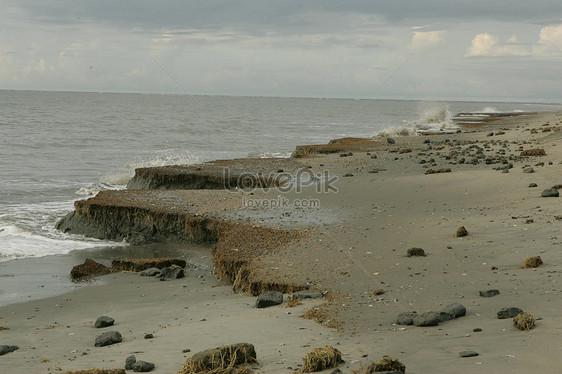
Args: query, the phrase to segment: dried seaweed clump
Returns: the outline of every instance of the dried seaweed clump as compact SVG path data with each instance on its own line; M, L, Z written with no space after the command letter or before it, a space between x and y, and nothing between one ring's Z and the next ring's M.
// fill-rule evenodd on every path
M69 371L63 374L126 374L126 371L123 369L99 369L95 368L95 369L84 370L78 371Z
M533 256L535 257L530 257L526 258L523 262L523 268L535 268L543 264L543 262L540 256Z
M244 366L237 368L235 366L252 364L257 362L257 358L254 345L246 343L237 343L239 344L226 345L196 353L185 362L178 374L193 374L197 373L214 374L248 373L252 371L248 368Z
M404 374L406 373L406 366L396 359L389 356L383 356L382 360L375 361L370 364L365 372L366 373L373 373L378 372L393 371L400 372Z
M517 315L517 316L513 318L514 326L521 330L526 331L528 331L534 327L536 321L534 317L529 313L524 312Z
M333 347L328 345L324 345L313 349L313 350L307 353L303 359L304 364L303 365L302 372L314 372L321 371L326 369L335 367L343 362L340 351Z
M520 156L545 156L546 154L544 149L530 149L528 150L522 151L520 154Z

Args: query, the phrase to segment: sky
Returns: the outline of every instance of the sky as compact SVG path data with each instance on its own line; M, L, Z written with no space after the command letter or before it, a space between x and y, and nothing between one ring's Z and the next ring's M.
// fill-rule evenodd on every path
M486 0L363 1L305 0L199 1L177 0L0 0L0 89L16 89L222 95L414 99L425 100L461 100L562 102L562 0Z

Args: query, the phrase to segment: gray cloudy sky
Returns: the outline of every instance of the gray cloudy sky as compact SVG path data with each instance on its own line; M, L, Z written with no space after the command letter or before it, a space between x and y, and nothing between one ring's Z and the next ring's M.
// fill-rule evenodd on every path
M166 68L190 93L205 94L335 97L369 97L376 91L375 98L501 100L562 101L562 0L521 0L332 1L283 1L87 0L0 0L0 89L18 89L176 93L183 92L156 62Z

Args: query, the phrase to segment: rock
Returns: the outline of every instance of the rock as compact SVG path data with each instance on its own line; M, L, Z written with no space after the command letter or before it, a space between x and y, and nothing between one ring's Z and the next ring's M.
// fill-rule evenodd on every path
M413 325L414 321L413 323L414 317L418 314L414 311L410 311L412 312L403 312L399 314L398 314L396 322L399 325Z
M144 234L137 232L130 232L132 233L128 233L124 239L124 241L132 245L140 245L145 244L149 242L149 240Z
M559 192L557 189L553 188L548 188L550 189L546 189L541 193L541 197L559 197Z
M534 257L529 257L524 260L522 266L524 268L536 268L541 265L543 264L543 262L540 256L532 256Z
M531 188L537 187L539 186L535 183L530 183L528 187Z
M377 289L373 292L374 297L375 296L379 296L385 294L385 291L381 288Z
M389 137L386 139L388 144L395 144L395 140L392 138Z
M458 318L466 315L466 308L461 304L457 303L453 303L448 305L441 310L441 312L452 314L455 318Z
M316 299L321 298L323 297L323 293L321 291L315 290L304 290L293 293L290 298L293 299Z
M439 324L440 318L440 313L434 312L430 311L432 312L427 312L421 313L416 315L413 320L413 324L416 326L424 327L429 326L436 326Z
M125 369L127 370L131 370L133 369L133 365L136 361L136 357L133 355L131 355L127 357L125 363Z
M97 347L101 347L114 344L121 342L122 342L122 336L119 332L115 331L108 331L96 337L95 342L95 346Z
M474 351L463 351L459 353L459 357L465 358L468 357L474 357L479 355L480 354Z
M455 316L452 314L445 312L438 312L439 316L439 323L445 322L450 320L455 319Z
M529 168L527 168L523 169L523 173L533 173L535 172L533 168L531 167Z
M166 267L161 270L161 273L157 276L160 278L165 279L163 278L178 279L184 277L184 273L183 269L177 266L173 266L171 267Z
M135 372L148 372L154 369L155 365L152 363L140 360L138 361L136 361L132 366L132 370Z
M463 226L462 226L458 228L456 232L456 237L463 237L468 235L468 233L467 229Z
M140 272L151 268L155 268L162 269L166 267L171 267L175 265L181 268L185 268L187 264L185 260L174 258L150 258L148 259L116 259L112 260L111 272L127 271Z
M499 311L497 313L497 319L502 319L513 318L524 311L519 308L515 307L506 307L508 308L503 308Z
M413 247L407 250L407 257L418 256L425 256L425 253L423 249L421 248Z
M87 258L84 263L73 267L70 274L71 279L75 280L86 277L93 277L98 276L105 275L110 273L110 269L102 264L99 263L89 258Z
M281 304L283 301L283 295L281 292L275 291L266 291L258 296L255 306L258 308L263 308L267 307Z
M482 332L482 328L475 328L474 327L473 332Z
M487 132L487 137L490 137L494 135L494 132L489 132L488 134Z
M347 173L342 176L343 177L353 177L354 175L350 173Z
M102 328L114 325L115 320L113 318L106 316L101 316L99 317L98 317L95 323L95 328Z
M426 139L422 142L425 144L429 144L431 141L428 139Z
M138 274L141 276L156 276L160 274L161 272L162 271L158 268L154 267L142 271Z
M150 339L154 338L153 334L149 333L150 334L145 334L144 337L144 339Z
M19 349L19 347L15 345L0 345L0 356L13 352Z
M489 290L483 291L479 291L480 296L483 297L487 298L495 296L501 293L500 292L500 291L496 289L491 289Z
M377 155L376 154L372 154L374 155L371 155L371 159L377 159Z

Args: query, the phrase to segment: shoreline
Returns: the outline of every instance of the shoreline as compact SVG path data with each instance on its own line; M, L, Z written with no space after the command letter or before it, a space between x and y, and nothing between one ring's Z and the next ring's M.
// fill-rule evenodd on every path
M142 351L137 357L155 362L155 372L176 372L191 353L214 346L245 341L256 345L261 372L286 372L296 367L305 351L324 344L339 342L347 364L340 366L345 373L387 353L400 359L413 374L434 370L470 372L526 372L533 370L552 374L562 363L556 343L561 336L556 323L559 307L560 249L560 198L540 198L541 190L562 182L561 112L546 112L531 116L504 118L460 134L395 137L396 145L379 144L374 148L375 160L362 149L344 158L337 154L301 159L314 173L326 170L339 177L337 194L319 194L312 188L286 192L287 199L320 199L320 209L291 212L243 208L235 198L218 201L215 193L202 192L195 195L210 195L199 205L192 206L194 214L211 213L224 220L277 227L284 222L307 234L277 248L260 253L252 262L256 278L308 285L331 293L330 302L307 301L293 310L283 305L262 310L252 309L253 299L233 291L209 273L195 273L186 279L187 293L181 302L172 294L184 289L182 281L156 282L129 274L112 274L100 278L110 280L107 284L83 288L67 295L0 308L0 324L11 329L0 332L21 349L0 359L0 371L7 360L23 360L37 371L50 365L40 362L41 354L29 352L36 339L52 339L51 329L64 347L49 353L51 365L68 371L96 367L122 367L129 352ZM58 327L33 333L24 332L37 321L23 319L37 306L41 312L40 324L66 317L71 330L84 337L95 333L90 324L105 311L124 312L119 308L134 307L138 316L125 312L123 330L135 331L133 341L128 338L118 345L102 350L74 340L68 343ZM200 340L190 354L177 355L178 338L195 333L197 321L169 310L156 318L152 307L166 287L175 287L170 297L178 308L210 316ZM402 326L393 325L399 312L435 310L456 301L467 307L467 316L432 327ZM507 306L518 306L540 318L535 329L525 333L514 329L510 320L497 320L494 313ZM152 324L177 326L168 336L145 342L131 325L135 320ZM537 269L520 269L524 257L540 255L545 263ZM322 325L298 316L316 305L323 315ZM229 305L230 318L205 306L205 298ZM520 149L545 148L547 157L520 158ZM428 255L418 258L405 257L406 248L422 246ZM253 191L252 199L275 198L277 191ZM497 288L501 294L488 299L478 296L478 290ZM111 291L113 287L130 292L143 288L143 299ZM458 352L469 349L479 352L480 357L458 359ZM465 226L470 234L466 238L453 237L458 226ZM63 315L50 304L63 304L66 297L70 299ZM76 315L90 299L91 316ZM424 175L429 169L451 168L452 172ZM477 156L476 165L458 162L465 151L467 160ZM74 349L89 352L84 356L63 357ZM507 173L492 169L514 163ZM206 286L190 293L202 278ZM523 173L523 166L534 167L534 173ZM291 329L275 324L279 319L290 325ZM386 293L373 297L375 289L382 288ZM268 340L262 336L266 330L274 338ZM538 184L539 188L528 188L530 181ZM198 306L185 305L195 298ZM287 213L303 217L291 219ZM532 352L542 358L538 363Z

